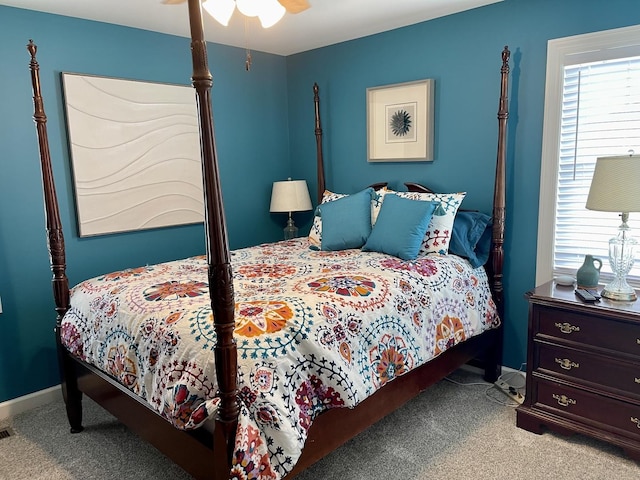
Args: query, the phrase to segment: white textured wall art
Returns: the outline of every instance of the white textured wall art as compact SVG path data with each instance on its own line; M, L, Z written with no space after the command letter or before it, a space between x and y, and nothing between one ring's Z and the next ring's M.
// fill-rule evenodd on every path
M204 218L203 194L197 110L193 87L64 73L62 77L80 237L201 222Z

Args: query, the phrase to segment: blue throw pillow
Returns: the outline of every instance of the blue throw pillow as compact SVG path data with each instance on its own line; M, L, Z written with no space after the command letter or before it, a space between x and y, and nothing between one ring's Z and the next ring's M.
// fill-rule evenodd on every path
M487 261L489 256L492 232L492 217L481 212L467 211L458 211L453 226L449 251L454 254L468 259L474 268L484 265Z
M362 247L371 233L371 201L374 191L371 187L360 192L319 205L317 209L322 221L322 227L321 250L327 250L331 251Z
M362 249L366 251L375 251L395 256L405 260L412 260L417 257L424 237L435 209L438 204L430 201L414 200L400 197L394 194L386 194L375 225L372 230L371 234Z

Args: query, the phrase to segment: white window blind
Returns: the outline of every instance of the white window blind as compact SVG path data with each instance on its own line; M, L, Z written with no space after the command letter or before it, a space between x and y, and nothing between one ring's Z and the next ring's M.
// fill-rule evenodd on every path
M564 66L564 73L559 143L559 156L556 201L553 265L553 272L573 274L581 266L586 254L591 254L603 260L602 277L608 278L611 271L608 260L608 240L617 234L617 229L621 222L619 215L612 212L599 212L587 210L585 206L596 160L600 156L627 155L631 150L640 155L640 57L629 57L610 60ZM640 238L640 213L630 213L629 225L635 238ZM629 277L630 283L640 286L640 264L638 260L640 252L636 251L636 261Z

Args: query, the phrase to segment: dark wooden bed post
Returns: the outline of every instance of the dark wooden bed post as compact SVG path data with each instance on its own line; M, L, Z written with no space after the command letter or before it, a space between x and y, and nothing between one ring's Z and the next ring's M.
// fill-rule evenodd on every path
M36 59L37 47L30 39L27 48L31 57L30 68L32 80L34 111L33 118L36 126L41 168L43 192L45 203L45 221L47 236L47 245L49 253L51 270L53 274L52 281L53 292L57 315L55 331L58 358L62 379L62 390L72 434L82 431L82 394L78 389L76 376L73 371L73 367L65 354L61 342L61 322L70 305L68 280L66 274L66 260L64 239L51 163L47 130L46 125L47 119L41 94L39 71L39 65Z
M509 86L509 59L511 53L506 45L502 51L502 61L500 89L500 102L498 108L498 153L496 161L496 176L493 197L493 239L491 252L492 286L495 301L501 318L504 313L504 293L502 279L502 272L504 261L504 236L506 201L505 194L507 145L506 147L507 129L507 120L509 116L508 94Z
M499 126L495 184L494 191L493 214L493 241L492 252L493 286L494 298L501 316L504 312L503 275L505 215L506 205L505 187L506 181L506 136L507 120L509 116L508 107L508 83L510 51L506 45L502 52L501 83L499 105L497 117Z
M319 101L319 88L316 82L313 86L314 95L315 117L315 133L316 139L317 161L317 180L318 184L317 189L317 199L319 205L322 202L323 194L325 190L325 183L324 168L322 144L322 130L320 118Z
M498 115L498 141L493 206L492 248L490 258L491 280L491 289L500 319L504 323L504 299L503 282L504 242L506 207L506 140L507 120L509 115L508 108L508 84L510 51L506 45L502 52L501 82ZM496 332L499 337L496 348L491 352L492 358L488 360L488 365L493 365L494 371L488 366L485 370L485 380L494 381L501 375L501 361L503 341L503 327Z
M207 52L202 19L201 0L188 0L191 35L191 46L193 65L192 81L196 94L199 117L205 205L205 224L209 287L217 341L214 350L216 373L219 389L220 402L216 417L216 441L221 438L220 433L224 435L228 463L230 461L236 433L239 409L237 398L237 349L233 334L235 325L234 318L234 294L226 225L217 159L213 124L211 98L212 76L208 67Z

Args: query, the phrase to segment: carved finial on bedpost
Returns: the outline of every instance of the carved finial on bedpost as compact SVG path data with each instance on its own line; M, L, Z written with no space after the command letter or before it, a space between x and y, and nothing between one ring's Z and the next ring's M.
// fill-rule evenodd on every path
M205 205L205 226L209 287L217 341L214 350L214 355L220 402L216 417L216 436L222 433L226 444L226 463L230 461L235 438L239 409L237 397L237 348L234 336L234 312L235 308L232 273L216 150L212 114L211 93L212 77L208 67L206 43L204 36L201 0L189 0L188 5L191 34L191 44L193 67L192 81L198 105ZM222 474L228 476L229 470Z
M318 204L320 204L325 190L324 163L322 145L322 136L323 134L321 126L319 103L319 88L317 83L314 83L313 87L314 95L315 117L315 133L316 139L317 161L317 180L318 184L317 191L317 196Z
M28 42L27 48L30 54L32 61L35 61L35 56L37 52L37 47L34 43L32 39L29 39L29 44Z
M508 70L508 64L510 56L510 52L508 46L505 45L504 50L503 48L502 55L503 67L506 67Z

